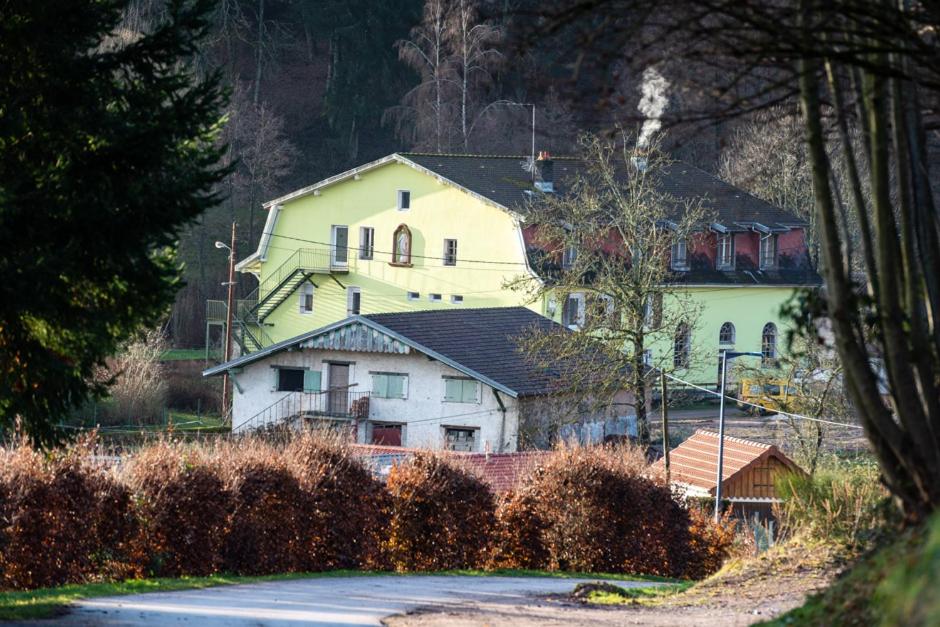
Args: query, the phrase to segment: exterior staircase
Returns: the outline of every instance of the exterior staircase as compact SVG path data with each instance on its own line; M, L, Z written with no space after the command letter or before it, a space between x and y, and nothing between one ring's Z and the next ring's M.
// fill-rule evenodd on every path
M232 434L265 433L275 432L279 429L315 425L341 428L348 427L355 430L359 420L369 420L370 392L353 392L345 388L314 392L289 392L283 397L247 420L233 427Z
M352 249L344 249L345 255L337 255L334 248L303 248L296 250L271 273L267 273L256 289L245 298L237 300L233 314L232 329L233 340L243 354L257 351L274 343L265 331L265 319L280 305L290 298L303 283L316 275L347 274L353 261ZM207 302L207 325L226 325L227 305L225 301L211 300Z

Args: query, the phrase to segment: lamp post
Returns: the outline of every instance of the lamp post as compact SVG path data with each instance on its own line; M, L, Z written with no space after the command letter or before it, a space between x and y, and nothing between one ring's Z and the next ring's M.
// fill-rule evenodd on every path
M227 363L231 358L231 346L234 298L234 271L236 243L236 223L233 221L231 233L231 246L219 241L214 242L217 249L227 249L229 253L228 281L222 285L227 285L227 304L225 334L223 353L223 363ZM224 371L223 376L222 405L222 412L224 416L228 408L229 401L228 397L229 381L228 371Z
M721 351L722 363L720 384L719 429L719 436L717 470L716 498L715 511L715 519L716 523L720 520L721 510L721 498L723 475L724 424L725 392L727 368L727 364L728 360L743 356L751 356L762 357L762 353L748 352L738 352L723 350Z

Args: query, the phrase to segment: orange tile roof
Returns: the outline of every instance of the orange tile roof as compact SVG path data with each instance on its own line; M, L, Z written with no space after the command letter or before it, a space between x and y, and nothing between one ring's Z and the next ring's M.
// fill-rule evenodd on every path
M670 467L671 481L690 485L713 493L717 483L718 433L704 430L697 430L693 435L670 452ZM723 484L743 470L769 457L774 457L793 469L799 471L799 467L787 457L775 446L725 435L722 474ZM660 471L664 470L664 460L661 458L654 463L653 468Z

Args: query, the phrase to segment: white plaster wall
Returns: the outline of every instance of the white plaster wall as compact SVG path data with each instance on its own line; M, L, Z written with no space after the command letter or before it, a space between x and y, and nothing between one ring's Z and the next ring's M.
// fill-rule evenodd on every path
M289 366L320 369L323 389L328 388L328 362L350 363L351 392L371 392L371 371L403 373L408 375L407 399L370 398L370 422L403 423L403 447L444 448L444 427L466 427L479 429L475 444L478 451L483 451L487 442L492 451L517 451L518 419L518 402L500 391L500 396L506 408L505 428L503 429L503 416L491 387L481 383L480 401L476 403L444 402L444 376L466 376L442 363L415 352L406 355L308 349L302 349L278 353L253 363L234 376L236 383L233 399L233 427L236 428L290 393L276 391L276 366ZM360 424L358 442L366 442L368 431L365 424ZM499 446L501 429L503 446Z

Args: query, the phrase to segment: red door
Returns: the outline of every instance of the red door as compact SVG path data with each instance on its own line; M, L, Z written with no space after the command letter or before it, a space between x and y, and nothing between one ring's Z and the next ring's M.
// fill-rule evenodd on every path
M374 425L372 429L372 444L388 446L402 446L402 429L401 425Z

